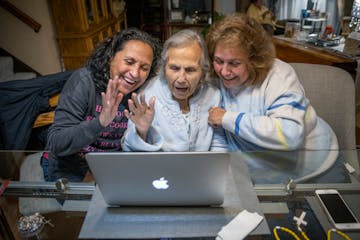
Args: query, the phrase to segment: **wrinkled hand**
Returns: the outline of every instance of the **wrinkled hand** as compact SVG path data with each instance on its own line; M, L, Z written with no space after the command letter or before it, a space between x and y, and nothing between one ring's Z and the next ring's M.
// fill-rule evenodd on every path
M145 101L145 96L143 92L140 96L140 101L138 100L137 95L136 93L133 93L131 97L132 98L128 100L129 110L131 111L125 110L124 112L126 117L132 121L135 125L138 133L143 140L146 140L147 134L148 131L151 125L154 118L154 110L155 98L156 97L152 96L149 102L149 106Z
M108 126L113 120L115 117L118 110L118 107L123 97L123 94L118 91L118 87L120 82L119 78L117 76L113 79L109 79L108 85L107 86L106 93L102 92L101 94L102 98L102 109L100 113L99 118L100 124L104 127Z
M227 111L219 107L213 107L208 110L209 113L208 122L213 128L217 128L222 126L222 120L224 115L225 115L226 112Z

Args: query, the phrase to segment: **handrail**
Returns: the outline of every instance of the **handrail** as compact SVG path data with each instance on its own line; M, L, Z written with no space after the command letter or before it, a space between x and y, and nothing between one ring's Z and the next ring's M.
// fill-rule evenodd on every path
M59 181L53 182L43 182L35 181L37 182L17 181L8 181L6 186L4 186L5 181L0 182L0 188L4 194L0 196L13 197L29 197L50 198L54 198L72 200L90 200L92 196L95 189L95 183L91 182L60 182L64 185L60 186Z
M36 33L40 31L41 25L28 15L19 9L7 0L0 0L0 6L19 19L33 29Z

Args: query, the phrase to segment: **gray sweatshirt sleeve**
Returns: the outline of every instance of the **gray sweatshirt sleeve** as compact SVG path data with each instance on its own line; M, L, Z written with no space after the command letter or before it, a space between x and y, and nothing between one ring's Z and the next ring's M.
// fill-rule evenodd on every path
M90 112L89 109L93 109L95 106L95 100L96 96L95 91L95 86L90 74L85 68L75 71L67 81L61 93L58 105L55 111L55 117L54 122L49 129L46 149L59 156L64 156L75 153L81 150L81 148L90 144L95 140L103 128L100 123L98 118L95 118L89 121L86 121L86 115Z

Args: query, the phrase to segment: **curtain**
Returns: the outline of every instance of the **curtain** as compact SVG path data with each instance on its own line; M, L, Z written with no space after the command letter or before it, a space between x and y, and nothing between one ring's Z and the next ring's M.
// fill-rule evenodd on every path
M344 0L337 0L338 13L340 18L344 16L345 10L344 11L345 7L345 4Z
M278 19L300 19L301 9L307 9L308 3L308 1L312 1L311 2L315 9L313 10L317 10L321 12L327 12L328 7L331 6L336 5L336 0L282 0L278 0L276 4L277 14L276 12L277 18Z
M299 19L300 17L301 9L306 9L307 7L307 0L278 0L277 3L277 8L276 6L277 11L276 16L277 14L277 19Z
M344 5L346 0L277 0L275 7L276 11L276 15L277 19L281 20L286 19L300 19L301 9L307 9L308 6L313 6L313 9L322 12L327 12L328 16L328 20L326 24L333 26L334 32L335 34L339 34L340 30L341 30L340 21L341 16L343 16L343 11Z

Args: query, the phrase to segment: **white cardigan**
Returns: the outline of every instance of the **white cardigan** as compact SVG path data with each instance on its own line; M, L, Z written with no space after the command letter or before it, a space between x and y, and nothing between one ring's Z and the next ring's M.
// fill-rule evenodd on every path
M213 129L208 123L208 110L212 107L219 106L221 101L220 92L216 87L212 86L208 83L203 84L194 94L189 101L190 107L189 117L190 131L188 129L181 111L178 102L173 99L165 79L155 77L146 84L140 91L145 93L145 98L147 103L152 96L156 96L155 105L155 114L154 119L148 133L145 141L137 134L134 123L130 120L128 122L128 128L122 140L122 146L124 151L213 151L222 151L227 150L227 145L223 130L222 128Z

